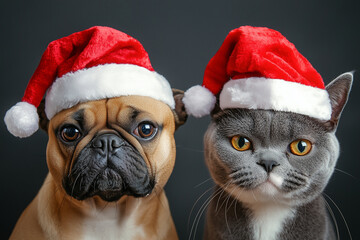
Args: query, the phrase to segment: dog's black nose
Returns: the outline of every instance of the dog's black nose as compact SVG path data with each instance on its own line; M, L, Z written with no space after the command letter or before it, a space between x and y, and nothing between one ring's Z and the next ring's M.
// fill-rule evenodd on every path
M122 138L114 134L104 134L97 136L92 142L92 147L98 151L102 154L113 153L121 146L123 145L124 141Z
M259 160L261 161L257 162L257 164L263 166L267 173L270 173L274 167L280 165L279 163L273 160Z

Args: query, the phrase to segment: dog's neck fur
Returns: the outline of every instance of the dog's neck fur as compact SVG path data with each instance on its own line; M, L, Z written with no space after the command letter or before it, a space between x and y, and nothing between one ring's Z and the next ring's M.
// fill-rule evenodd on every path
M147 239L177 239L177 236L170 235L176 231L170 213L167 199L163 190L160 192L152 194L145 198L137 198L125 196L115 203L107 203L98 198L93 198L90 200L78 201L67 196L65 192L56 185L49 173L38 195L30 205L36 204L36 216L39 220L39 227L42 231L46 239ZM167 226L170 229L163 229ZM130 231L133 227L135 231Z
M299 235L304 239L333 239L335 236L327 236L331 223L326 221L326 216L320 213L325 210L324 199L320 196L311 202L298 208L277 204L259 205L255 204L249 205L241 202L231 196L226 192L221 192L218 186L213 195L213 199L210 204L207 213L204 239L211 240L227 239L262 240L276 240L299 239ZM312 237L317 236L317 238Z

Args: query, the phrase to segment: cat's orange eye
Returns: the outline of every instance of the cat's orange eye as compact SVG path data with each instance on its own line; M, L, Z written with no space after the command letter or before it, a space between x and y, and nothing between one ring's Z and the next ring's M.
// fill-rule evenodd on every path
M312 145L310 141L303 139L293 141L290 145L290 149L291 153L292 153L298 156L303 156L307 154L311 151L312 147Z
M246 138L241 136L235 136L231 138L231 143L234 148L239 151L245 151L250 149L252 145L250 141Z

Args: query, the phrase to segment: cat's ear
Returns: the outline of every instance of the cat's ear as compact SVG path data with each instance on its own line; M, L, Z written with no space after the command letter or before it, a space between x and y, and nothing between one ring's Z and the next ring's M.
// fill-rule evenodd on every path
M352 84L353 80L353 72L349 72L343 74L339 76L325 87L329 95L332 109L331 119L327 122L328 126L332 130L336 128L342 112L345 106L348 99Z

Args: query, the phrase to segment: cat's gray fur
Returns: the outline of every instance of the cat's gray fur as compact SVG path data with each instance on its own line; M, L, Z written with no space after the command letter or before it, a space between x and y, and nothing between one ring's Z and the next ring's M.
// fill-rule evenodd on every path
M308 239L325 240L337 239L328 216L324 200L321 194L328 182L332 174L339 155L339 144L335 134L336 128L342 111L347 101L353 78L351 73L345 73L337 78L326 87L331 100L332 110L331 120L325 122L302 115L293 113L265 110L230 109L222 110L217 109L213 112L212 121L204 137L206 163L217 186L207 211L204 240L218 239L265 240L304 240ZM281 187L277 190L258 187L267 180L269 175L259 163L262 159L269 160L275 160L279 165L273 168L270 174L280 181ZM296 139L307 139L313 143L313 147L308 155L300 156L293 155L289 150L289 144ZM230 140L234 135L244 136L251 140L254 149L242 152L235 150L232 146Z

